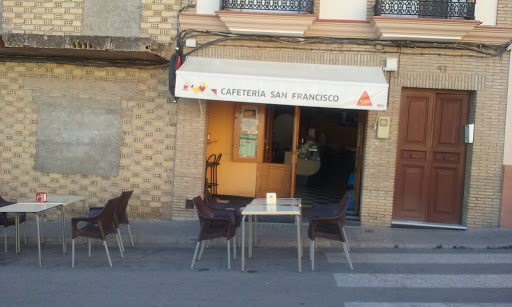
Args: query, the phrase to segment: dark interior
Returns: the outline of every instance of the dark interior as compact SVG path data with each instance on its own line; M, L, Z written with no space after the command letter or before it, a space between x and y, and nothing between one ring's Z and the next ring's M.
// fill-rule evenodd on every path
M310 176L303 176L297 175L296 186L296 196L301 198L304 206L319 204L335 204L341 199L348 188L352 188L353 184L348 182L350 173L354 171L357 141L358 111L338 109L316 108L301 108L301 114L299 140L299 147L301 142L314 141L317 145L318 155L321 165L318 172ZM310 129L314 129L314 138L313 136Z

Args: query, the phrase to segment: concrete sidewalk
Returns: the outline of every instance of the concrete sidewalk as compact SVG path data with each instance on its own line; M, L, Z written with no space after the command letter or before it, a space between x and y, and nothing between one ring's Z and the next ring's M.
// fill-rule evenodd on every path
M507 229L491 228L463 230L416 229L402 228L351 226L346 226L346 232L350 246L356 248L485 248L512 248L512 228ZM199 221L181 221L141 220L132 222L132 231L136 244L169 244L179 246L194 246L199 232ZM258 245L262 246L287 247L296 245L296 225L289 223L258 223ZM302 226L302 239L304 243L309 244L309 239L307 235L307 224ZM128 240L126 227L122 224L121 229L124 240ZM329 244L333 241L320 240L319 244ZM337 246L340 244L335 242L333 246ZM241 235L240 228L237 235Z
M512 248L512 229L487 228L463 230L419 229L357 226L346 226L346 231L350 247L355 248L502 248ZM199 221L144 220L130 220L133 237L136 245L163 245L181 247L194 247L199 233ZM258 246L285 247L296 246L296 226L291 223L259 223L258 224ZM45 223L45 236L48 243L60 243L61 234L60 223L55 221ZM36 242L36 231L34 222L29 222L27 228L28 242ZM307 224L302 224L302 239L305 246L309 246L309 240L307 236ZM121 233L125 244L130 244L126 225L121 225ZM332 241L319 240L319 246L337 247L340 243ZM14 227L8 227L8 242L14 244ZM71 232L69 221L66 227L66 233L67 241L70 242ZM224 245L226 240L213 240L212 245ZM110 239L114 244L116 238L112 235ZM23 224L21 230L23 242ZM237 233L241 237L241 228Z

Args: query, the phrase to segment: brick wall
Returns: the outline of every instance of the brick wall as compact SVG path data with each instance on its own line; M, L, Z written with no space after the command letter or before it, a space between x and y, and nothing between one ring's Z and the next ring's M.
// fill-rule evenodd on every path
M185 209L185 201L201 194L203 187L207 117L207 106L202 102L202 116L198 101L181 98L176 105L168 95L166 70L148 70L81 67L73 65L2 63L0 67L0 91L2 102L0 106L1 193L11 200L33 196L35 192L45 190L52 194L86 195L88 205L97 205L127 189L136 189L129 208L129 216L143 218L170 218L183 219L196 218L194 210ZM361 222L366 225L390 225L392 209L401 88L450 89L472 91L471 117L475 123L475 143L468 146L466 182L464 201L464 223L470 227L498 226L506 101L509 54L498 57L480 57L476 54L457 51L401 48L399 71L386 76L390 79L390 97L388 110L381 112L368 112L361 203ZM114 90L125 89L128 94L119 98L123 107L120 175L116 177L104 177L39 173L34 170L37 112L33 97L42 93L71 97L75 96L102 95L111 99L117 97ZM382 66L386 57L398 55L398 49L388 48L377 51L370 47L355 45L311 45L282 50L279 45L236 42L203 49L194 56L345 65ZM390 139L376 139L373 127L377 115L391 116ZM71 214L80 214L81 206L69 209ZM103 84L102 90L97 90L99 84Z
M177 22L176 17L178 12L182 6L182 0L142 0L142 8L141 31L143 37L149 37L161 43L172 45L174 42L174 38L176 37L177 29Z
M497 25L498 26L512 26L512 0L498 0Z
M128 208L128 215L133 218L170 218L172 197L172 171L174 167L177 108L168 93L167 70L138 70L134 69L82 67L70 65L19 63L0 63L0 154L0 194L10 200L35 197L36 192L43 191L56 195L85 195L87 205L103 205L108 199L119 195L122 190L135 190ZM108 177L47 173L41 173L34 170L34 162L38 113L34 98L38 95L48 95L72 98L75 97L101 99L118 99L122 106L122 130L123 140L120 145L121 153L118 177ZM72 215L81 214L81 203L75 207L67 208L67 213Z
M191 199L197 196L202 196L205 174L206 148L207 120L207 107L205 101L200 101L193 99L178 99L178 115L176 141L176 156L174 174L174 187L173 218L182 219L197 219L197 214L195 210L185 209L186 199Z
M509 60L508 56L487 58L482 56L476 61L471 53L464 56L458 52L450 51L432 50L427 52L415 51L409 55L401 54L400 59L400 70L395 88L392 81L392 92L404 87L421 88L462 90L472 92L472 98L470 119L475 123L475 143L468 146L468 160L466 171L463 223L469 227L498 226L500 202L500 179L502 175L501 165L503 157L504 136L508 67ZM390 99L390 105L399 103L399 100ZM393 135L397 133L397 125L393 129Z
M31 1L24 0L12 1L3 1L3 11L2 28L4 32L34 34L57 35L80 35L82 31L83 0L78 1L74 0L50 1L49 0Z
M463 223L469 227L477 227L498 226L500 202L501 170L503 153L508 67L509 59L508 54L498 57L489 57L469 52L435 49L412 49L402 48L400 56L397 49L385 48L377 52L370 47L350 45L319 45L299 46L283 51L276 45L248 42L233 42L207 48L197 52L194 56L274 61L330 64L341 65L382 66L386 57L399 57L399 72L394 72L387 76L390 82L389 106L385 112L368 111L361 202L361 220L364 225L390 226L392 218L393 198L401 92L401 88L444 89L467 91L472 92L471 117L475 124L475 143L468 146L464 202ZM377 115L391 116L390 139L377 139L373 127Z
M376 0L368 0L367 3L367 20L371 20L374 15L374 8Z

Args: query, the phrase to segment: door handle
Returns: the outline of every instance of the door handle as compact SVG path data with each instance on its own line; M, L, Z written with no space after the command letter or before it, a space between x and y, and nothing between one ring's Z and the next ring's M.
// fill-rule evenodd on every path
M238 145L236 144L234 144L234 148L238 148Z

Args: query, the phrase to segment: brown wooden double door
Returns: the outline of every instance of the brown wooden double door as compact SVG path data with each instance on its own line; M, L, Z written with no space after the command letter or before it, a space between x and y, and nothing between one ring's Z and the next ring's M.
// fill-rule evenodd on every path
M412 90L404 90L402 95L398 147L397 168L396 172L393 215L393 220L411 220L416 221L457 224L461 224L464 181L466 147L464 141L464 125L468 124L469 108L469 94L464 92L443 92Z

